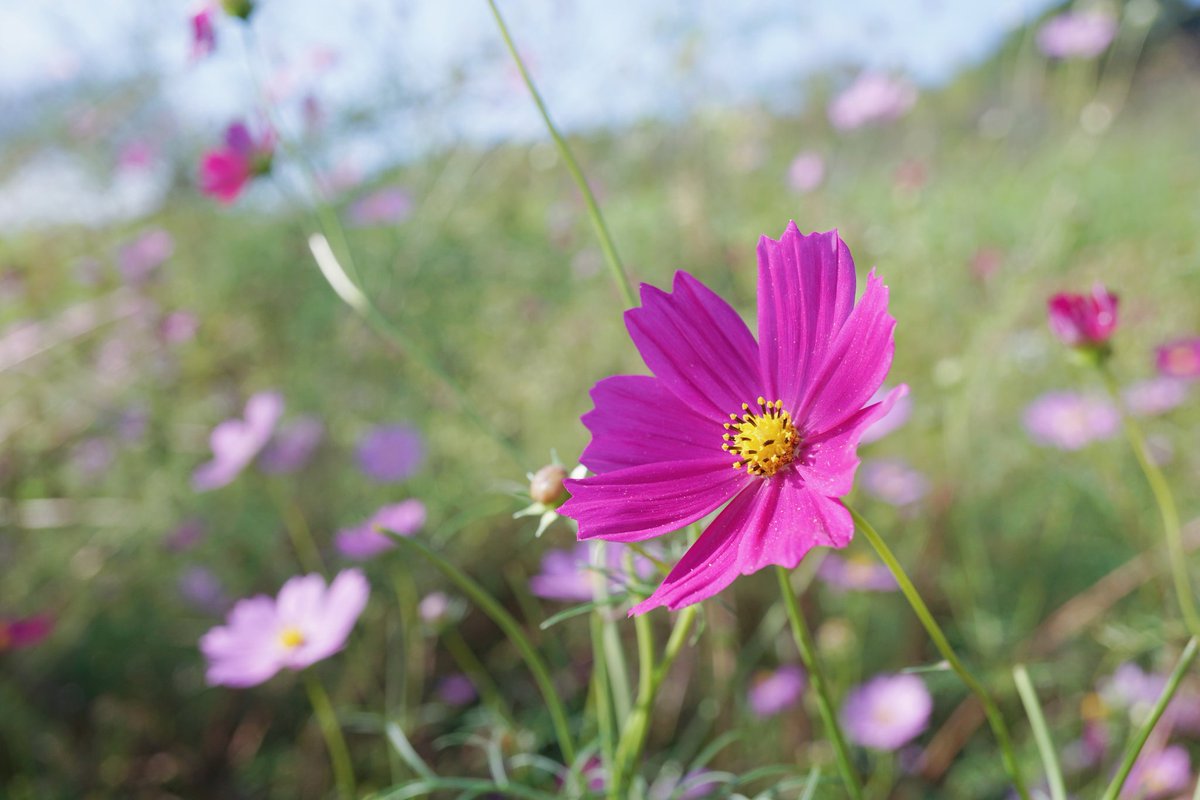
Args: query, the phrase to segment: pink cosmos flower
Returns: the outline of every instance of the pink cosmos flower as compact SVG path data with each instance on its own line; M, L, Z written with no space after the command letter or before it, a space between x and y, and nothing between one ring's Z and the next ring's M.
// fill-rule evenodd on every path
M756 716L762 718L773 716L794 705L799 699L806 685L806 676L803 669L796 665L785 665L772 672L760 674L754 681L747 695L747 702L752 713Z
M869 72L862 74L829 104L828 113L831 124L839 130L852 130L869 124L892 121L904 115L915 103L917 96L916 89L907 81L882 74Z
M1118 432L1120 424L1119 412L1113 404L1102 396L1085 395L1073 392L1049 392L1039 397L1026 408L1023 419L1024 425L1031 438L1037 443L1068 451L1081 449L1094 441L1112 438Z
M194 338L199 327L199 320L195 314L187 311L173 311L164 316L159 325L159 335L164 343L171 345L176 345L188 342Z
M263 595L238 601L227 617L226 624L212 629L200 639L200 648L208 663L207 680L210 685L246 687L263 683L282 669L300 670L342 649L370 594L368 582L358 569L340 572L328 586L318 573L295 577L285 582L276 600Z
M193 488L200 493L219 488L232 482L242 470L250 464L268 442L283 411L283 397L275 392L263 392L254 395L247 401L243 418L233 418L220 423L212 431L210 438L213 459L197 468L192 477Z
M913 468L904 459L891 458L871 460L863 464L861 481L864 490L867 494L888 504L900 507L914 504L926 495L929 489L929 482L925 475Z
M192 549L203 540L207 533L207 528L202 520L195 518L190 518L180 523L164 540L164 546L169 550L175 552L184 552Z
M455 673L443 677L437 685L436 692L438 696L445 704L453 706L464 706L474 701L477 696L477 690L468 676L460 673Z
M413 206L412 196L403 188L394 186L379 189L355 201L347 211L350 223L356 227L365 227L402 222L410 216Z
M1200 378L1200 336L1179 339L1167 343L1157 348L1156 353L1156 365L1160 374L1169 377L1192 379Z
M807 151L796 156L789 166L787 177L789 187L794 191L801 194L811 192L820 186L824 180L825 174L825 163L821 156L815 152Z
M270 172L274 149L274 136L269 131L254 139L246 126L239 121L227 127L224 146L209 151L203 156L199 170L200 190L225 204L233 203L252 177Z
M602 578L599 570L591 565L589 549L587 543L581 543L569 550L551 550L544 555L541 562L541 571L530 579L529 586L533 595L545 599L566 602L586 602L594 599L597 582ZM620 591L629 578L625 570L625 555L627 548L619 544L609 544L606 549L606 573L611 591ZM653 574L653 563L640 556L634 556L634 566L637 577L646 578Z
M1046 55L1053 58L1094 58L1107 49L1115 37L1118 26L1116 19L1105 11L1065 12L1046 22L1040 29L1037 36L1038 48Z
M868 444L879 440L905 425L911 416L912 408L912 395L905 394L897 399L886 414L864 429L860 437L860 444ZM881 401L888 393L887 387L881 387L872 398L872 402Z
M1116 329L1118 300L1117 296L1107 291L1102 283L1096 283L1090 295L1062 293L1055 295L1048 300L1048 318L1051 329L1060 340L1072 347L1100 347L1106 344Z
M357 560L365 560L395 547L395 542L379 529L384 529L403 536L412 536L425 524L426 510L422 502L416 499L410 499L399 503L383 506L361 525L339 531L335 538L335 548L344 557Z
M894 319L887 313L888 289L872 271L862 298L855 306L856 277L851 254L836 232L803 235L791 222L779 242L763 236L759 243L758 342L733 308L689 274L676 272L673 294L643 284L642 306L625 312L626 326L653 376L616 376L600 381L591 392L596 407L583 418L593 437L580 459L596 476L565 482L571 496L559 512L579 522L579 537L625 542L643 540L680 529L729 503L691 547L651 597L631 610L636 615L661 605L676 609L714 596L737 578L773 564L792 568L815 546L845 547L853 535L853 521L838 498L850 491L858 461L855 449L863 429L886 413L908 387L899 387L878 403L866 405L888 372L892 360Z
M1183 404L1187 399L1189 392L1189 385L1180 379L1167 377L1159 377L1135 383L1125 388L1122 394L1125 403L1131 412L1139 416L1155 416L1163 414Z
M190 19L192 35L192 42L191 59L199 60L208 56L215 50L216 43L215 28L213 22L215 9L210 3L205 3L192 13Z
M1128 776L1119 796L1123 800L1158 800L1165 797L1172 796L1189 788L1191 779L1190 768L1190 759L1187 749L1180 745L1172 745L1159 750L1151 750L1139 756Z
M360 439L356 455L361 470L370 478L380 483L399 482L411 477L419 467L423 458L423 443L419 432L410 426L400 424L376 427L370 430Z
M895 579L887 567L872 558L861 556L844 557L836 553L826 555L816 573L821 580L837 590L888 592L898 590Z
M168 260L174 252L174 239L166 230L154 229L144 233L133 240L121 246L117 253L117 263L121 276L126 283L135 286L143 285L162 264Z
M16 649L34 646L49 636L54 626L54 620L48 615L42 614L24 618L0 619L0 652L10 649Z
M284 474L296 472L304 468L309 462L324 438L325 430L324 424L317 418L312 416L303 416L289 423L280 428L263 450L259 458L259 467L268 474Z
M873 749L894 751L911 741L926 729L932 712L932 699L922 680L914 674L879 675L849 693L842 709L841 718L846 735L859 745Z

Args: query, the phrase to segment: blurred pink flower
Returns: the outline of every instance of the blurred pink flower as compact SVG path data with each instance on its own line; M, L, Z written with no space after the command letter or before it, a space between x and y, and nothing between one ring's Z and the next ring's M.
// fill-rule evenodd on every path
M456 706L464 706L474 701L477 696L477 691L472 681L466 675L459 673L454 673L441 678L437 685L436 692L439 699L447 705Z
M794 192L805 193L813 191L823 183L825 176L826 168L824 160L818 153L807 151L797 155L790 164L787 175L788 185Z
M347 214L351 224L357 227L364 227L402 222L408 218L412 211L413 203L411 195L404 188L392 186L376 190L360 198L349 207Z
M760 673L754 680L747 694L747 703L752 713L760 719L776 715L797 703L806 685L806 675L798 665L785 665L772 672Z
M358 569L340 572L327 587L321 575L313 574L292 578L283 585L277 599L261 595L237 602L227 617L226 625L213 628L200 639L200 648L208 663L207 680L210 685L246 687L264 682L283 669L300 670L341 650L368 600L370 584Z
M219 576L210 569L202 566L192 566L185 570L177 581L177 589L184 602L195 610L207 614L219 614L224 612L228 606L228 599Z
M244 418L233 418L222 422L215 427L210 437L213 459L203 464L194 471L192 478L193 488L200 493L228 485L251 463L270 439L283 412L284 404L282 396L275 392L261 392L250 397L245 406Z
M1113 404L1104 397L1059 391L1046 393L1035 400L1026 408L1023 419L1026 430L1035 442L1065 450L1079 450L1094 441L1112 438L1119 430L1121 416Z
M1105 346L1117 327L1118 298L1100 283L1096 283L1090 294L1059 293L1049 299L1047 305L1050 328L1061 341L1071 347L1100 347Z
M836 589L856 591L872 591L879 592L894 591L898 589L895 579L886 566L871 558L862 555L845 557L837 553L827 553L816 573L823 582Z
M1191 765L1187 750L1182 745L1172 745L1159 750L1144 751L1138 758L1128 776L1119 796L1123 800L1158 800L1188 789L1191 779Z
M402 424L373 427L360 439L356 453L359 467L367 477L381 483L400 482L412 476L420 466L425 451L420 433L413 427Z
M545 599L566 602L585 602L593 600L601 572L590 564L589 544L581 542L569 550L550 550L543 555L540 572L530 578L529 589L535 596ZM606 546L606 565L604 574L608 578L610 591L621 591L629 578L625 568L625 555L628 549L625 545L610 542ZM653 574L654 566L648 559L634 555L634 568L638 578L647 578Z
M365 522L355 527L343 529L337 533L334 544L337 551L344 557L356 560L366 560L395 547L395 542L378 529L382 528L403 536L412 536L425 524L426 510L424 504L416 499L410 499L399 503L383 506Z
M912 400L911 395L905 394L896 399L888 411L865 429L862 434L859 441L860 445L872 443L883 438L906 424L912 413ZM892 391L885 386L880 388L872 398L870 402L880 402Z
M435 591L423 597L418 604L418 614L423 622L429 625L437 625L447 617L450 607L449 597L443 592Z
M970 267L974 276L982 281L988 281L998 273L1004 262L1004 253L1001 249L994 247L983 247L976 251L971 258Z
M861 746L879 750L895 751L919 735L927 728L933 706L932 699L922 680L913 674L879 675L853 690L848 696L842 708L841 719L847 736Z
M894 506L905 506L915 503L925 496L929 489L929 482L925 475L914 469L904 459L894 458L869 460L861 465L861 483L864 490L868 495Z
M54 628L54 621L49 615L41 614L29 617L19 618L0 619L0 652L11 649L16 649L34 646L47 638Z
M1053 58L1094 58L1108 48L1116 35L1118 23L1112 15L1103 11L1091 11L1062 13L1043 24L1037 35L1037 44L1042 53Z
M166 538L164 544L168 550L179 552L190 550L200 542L206 534L207 530L202 520L193 518L182 521Z
M117 265L122 278L127 284L138 286L144 284L160 266L174 254L174 239L167 231L160 229L153 229L143 233L133 240L121 246L117 253Z
M1135 383L1125 388L1122 394L1125 403L1131 413L1141 416L1156 416L1167 412L1183 404L1187 399L1190 388L1186 382L1177 378L1159 377Z
M116 450L112 442L102 437L91 437L81 441L73 447L70 453L70 460L74 468L87 477L96 477L108 471L116 456Z
M175 311L164 316L159 325L159 334L163 342L170 345L182 344L192 340L195 336L199 326L199 320L194 313L186 311Z
M1156 349L1156 363L1158 371L1162 375L1170 377L1190 379L1200 378L1200 336L1179 339L1165 343Z
M256 141L243 123L237 122L230 125L226 132L224 145L209 151L202 158L199 170L200 190L225 204L232 203L240 194L251 178L270 172L274 151L274 136L270 131L263 133Z
M908 112L915 103L917 96L916 88L906 81L879 73L866 72L862 74L829 104L828 113L831 124L839 130L852 130L869 124L893 121Z
M146 139L136 139L123 145L117 156L117 166L123 170L139 170L152 166L157 156L157 148Z
M210 3L206 2L196 9L191 15L190 19L192 39L191 59L197 60L207 57L215 50L216 42L215 30L213 20L215 9Z
M323 440L325 432L324 424L318 418L311 416L304 416L282 426L274 435L263 450L258 460L259 468L264 472L270 474L286 474L301 470L308 464Z

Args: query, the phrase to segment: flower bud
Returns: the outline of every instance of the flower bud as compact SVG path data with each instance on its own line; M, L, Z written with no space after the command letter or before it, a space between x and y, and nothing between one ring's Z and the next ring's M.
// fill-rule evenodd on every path
M1089 295L1059 293L1048 300L1049 325L1056 336L1068 346L1099 351L1107 351L1107 343L1116 328L1118 297L1107 291L1102 284L1097 283Z
M253 0L220 0L221 5L225 12L231 16L246 20L250 17L254 10L254 4Z
M566 500L566 495L563 483L567 476L567 472L561 465L551 464L540 469L532 476L529 492L531 497L534 501L550 507L556 507Z

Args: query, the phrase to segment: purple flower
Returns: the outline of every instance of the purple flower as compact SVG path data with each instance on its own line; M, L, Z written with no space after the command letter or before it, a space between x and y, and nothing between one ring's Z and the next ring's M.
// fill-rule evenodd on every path
M773 716L793 706L799 699L806 685L806 675L798 665L783 665L773 672L760 674L754 681L747 694L747 702L752 713L756 716L762 718Z
M911 395L905 394L896 399L888 412L864 429L860 438L860 444L868 444L883 438L906 424L911 416L912 406ZM888 390L881 388L872 398L872 402L879 402L887 396Z
M335 548L344 557L357 560L366 560L395 547L394 541L378 529L383 528L399 535L410 536L416 533L424 524L426 517L425 507L419 500L411 499L382 507L361 525L339 531L335 538Z
M168 314L161 321L159 328L159 334L163 342L170 345L182 344L192 340L195 336L199 325L199 319L193 314L186 311L176 311Z
M392 425L373 428L362 437L357 448L357 457L360 468L368 477L378 482L384 483L404 481L416 472L423 458L423 443L418 430L406 425Z
M862 483L864 491L871 496L894 506L906 506L915 503L925 496L929 489L929 481L923 474L912 468L905 460L895 458L866 461L862 466Z
M789 187L794 191L801 194L811 192L821 185L825 176L825 163L819 154L810 151L801 153L794 158L789 167L787 175Z
M213 23L214 8L210 3L205 3L192 13L190 19L192 35L192 47L191 56L193 60L198 60L209 55L214 51L216 43L215 30Z
M1200 336L1179 339L1166 343L1156 349L1156 363L1159 373L1164 376L1189 379L1200 378Z
M1037 36L1037 44L1042 53L1053 58L1094 58L1108 48L1115 36L1118 27L1117 22L1109 13L1103 11L1065 12L1042 24Z
M30 617L20 618L0 619L0 652L10 649L16 649L30 647L39 643L49 636L54 627L54 619L45 613Z
M368 581L358 569L341 571L328 587L318 573L295 577L283 584L277 600L263 595L238 601L228 615L226 625L213 628L200 639L200 648L208 663L207 680L210 685L246 687L264 682L283 669L300 670L341 650L369 597Z
M1189 385L1180 379L1164 377L1160 377L1132 384L1123 391L1124 402L1133 414L1141 416L1157 416L1178 407L1186 401L1189 391Z
M311 459L324 437L325 429L323 423L315 417L306 416L297 419L281 427L264 449L259 458L259 467L265 472L271 474L282 474L295 472L304 468Z
M855 591L872 591L879 592L894 591L898 589L895 579L887 567L868 557L859 556L844 557L836 553L828 553L822 562L816 573L821 580L835 589Z
M182 522L167 536L164 543L168 550L179 552L189 550L199 543L206 533L206 528L202 520L192 518Z
M80 442L71 449L70 459L75 469L87 477L96 477L106 472L115 460L116 452L113 443L107 439L99 437L91 437Z
M827 112L831 123L838 130L852 130L869 124L892 121L902 116L914 105L917 95L916 89L906 81L878 73L863 73L831 102Z
M815 546L845 547L855 527L839 497L850 491L858 461L855 451L862 430L884 414L907 387L896 388L883 402L866 405L888 372L892 360L894 319L887 313L888 289L872 271L861 301L855 306L856 271L848 249L835 232L802 235L791 222L779 242L763 236L759 245L759 342L730 305L686 272L676 272L673 295L643 284L642 306L625 312L627 328L653 376L614 376L599 382L591 392L596 407L582 419L593 435L580 460L597 476L565 482L571 497L559 512L579 522L579 537L636 542L679 529L726 505L653 594L630 612L639 614L661 605L676 609L714 596L737 578L773 564L792 568Z
M408 218L412 211L413 203L411 195L401 187L386 187L368 194L354 202L348 210L348 217L354 227L363 227L402 222Z
M174 239L167 231L160 229L152 229L120 247L117 254L117 263L122 279L128 284L135 286L143 285L161 265L174 254Z
M932 710L932 699L922 680L911 674L877 676L851 692L844 703L841 714L842 723L848 737L862 746L874 749L893 751L898 749L920 735L927 727Z
M544 554L541 563L541 571L530 579L530 590L535 596L545 599L566 602L586 602L594 599L597 583L601 578L599 571L591 565L589 547L586 543L580 543L570 550L551 550ZM609 543L606 549L606 570L610 591L620 591L628 579L625 569L625 555L627 548L622 544ZM634 556L636 576L644 579L653 573L653 564L641 556Z
M471 680L464 674L456 673L443 677L437 685L436 692L439 698L447 705L458 706L467 705L476 699L477 691Z
M1190 759L1187 751L1182 745L1172 745L1159 750L1153 750L1141 753L1129 774L1119 796L1123 799L1151 800L1171 796L1188 788L1191 780L1190 769Z
M204 613L219 614L227 608L228 602L221 580L213 571L202 566L194 566L187 569L180 577L177 584L179 593L183 600L193 608Z
M1107 705L1120 709L1132 709L1140 706L1145 709L1152 707L1166 686L1167 681L1165 677L1147 673L1134 663L1127 662L1120 665L1109 678L1099 684L1099 694Z
M1106 289L1102 284L1096 283L1090 295L1062 293L1051 296L1047 303L1049 325L1054 334L1064 343L1072 347L1096 348L1105 346L1117 327L1118 297Z
M1106 399L1098 396L1084 395L1072 392L1050 392L1039 397L1028 406L1024 414L1024 425L1031 438L1037 443L1065 450L1079 450L1094 441L1111 438L1117 433L1120 423L1119 411Z
M193 488L199 492L220 488L232 482L243 469L248 466L268 442L283 411L283 400L281 395L275 392L262 392L254 395L246 402L244 419L234 418L222 422L215 427L209 439L214 458L197 468L192 477Z

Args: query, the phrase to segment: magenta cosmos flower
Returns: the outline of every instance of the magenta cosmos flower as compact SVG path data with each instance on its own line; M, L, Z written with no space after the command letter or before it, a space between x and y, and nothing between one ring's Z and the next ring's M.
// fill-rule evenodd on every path
M845 547L854 532L851 516L837 498L850 491L858 462L856 447L862 430L884 414L907 387L898 387L881 402L866 405L888 372L892 360L894 320L887 312L888 289L872 271L862 298L855 306L856 277L850 252L835 231L803 236L791 222L779 241L764 237L759 241L758 342L732 307L688 273L676 272L673 294L643 284L642 306L625 312L627 329L653 376L620 375L601 380L590 392L596 407L583 418L593 437L580 459L596 476L564 482L572 496L559 512L579 522L579 537L626 542L644 540L679 529L728 504L647 600L630 610L636 615L661 605L674 609L712 597L738 577L773 564L793 568L813 546Z
M1118 300L1117 296L1107 291L1103 284L1097 283L1090 294L1059 293L1048 300L1048 318L1051 329L1060 340L1072 347L1104 347L1116 329Z
M1049 20L1038 30L1037 41L1039 49L1046 55L1053 58L1094 58L1107 49L1115 37L1118 27L1116 19L1108 13L1101 11L1063 13Z
M928 725L933 706L931 697L921 678L911 674L879 675L852 691L843 705L841 719L847 735L857 744L873 749L895 751L922 733Z
M286 582L275 599L262 595L239 601L230 612L225 625L210 630L200 641L200 648L208 662L207 678L208 684L241 687L257 685L269 679L282 669L300 670L335 653L343 647L368 598L370 585L358 569L342 571L327 587L323 578L317 574L295 577Z
M1160 374L1169 377L1193 379L1200 378L1200 337L1190 337L1171 341L1157 348L1156 353L1156 365Z
M194 10L190 17L190 24L192 36L192 45L191 56L193 60L198 60L210 55L216 48L216 38L214 22L215 9L211 3L205 2Z
M254 395L247 401L243 418L234 418L222 422L215 427L209 439L214 458L197 468L192 477L193 489L201 492L220 488L232 482L243 469L249 465L269 441L283 412L284 404L282 396L275 392L262 392Z
M200 190L225 204L233 203L252 178L270 171L274 150L274 135L268 131L255 139L243 123L237 122L227 127L224 146L209 151L203 156L199 170Z
M28 647L38 644L51 634L54 626L53 619L48 615L43 614L30 617L4 620L0 619L0 652L10 649L15 649Z

